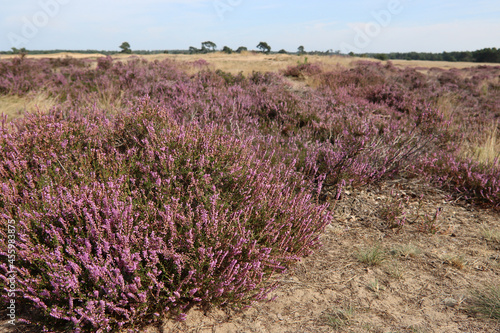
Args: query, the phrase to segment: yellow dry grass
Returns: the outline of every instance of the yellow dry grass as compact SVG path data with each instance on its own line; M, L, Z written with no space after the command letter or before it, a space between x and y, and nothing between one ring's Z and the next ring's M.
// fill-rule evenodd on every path
M498 129L500 125L499 123L494 123L489 128L485 130L482 138L479 138L468 147L465 151L464 155L467 157L472 158L482 163L488 164L492 164L496 161L500 160L500 133Z
M390 60L396 67L412 67L433 68L450 69L454 68L459 69L474 67L483 66L499 66L499 64L491 63L482 63L460 62L433 61L415 60Z
M45 112L56 105L57 103L55 99L46 95L46 93L41 92L37 93L34 93L30 95L21 97L14 95L8 95L0 96L0 114L4 114L7 115L7 122L17 118L21 117L24 113L29 112L34 112L38 110Z
M216 68L233 73L243 72L243 74L250 73L253 71L270 71L275 72L285 69L289 66L297 65L298 62L303 62L307 57L307 61L311 63L320 63L324 69L333 69L341 66L349 68L354 66L354 63L360 60L387 63L387 62L369 58L352 57L336 55L326 56L313 55L275 54L268 55L255 52L247 52L228 54L219 52L204 54L163 54L138 56L147 60L157 60L170 59L183 62L191 62L200 59L204 59ZM494 66L498 66L499 64L461 62L429 61L422 61L390 60L396 67L408 67L439 68L445 69L458 68L458 69L485 65ZM132 56L129 55L115 55L114 58L122 60Z
M106 110L108 112L112 114L116 114L120 110L123 105L124 101L123 102L124 91L120 91L120 95L116 96L112 94L105 90L98 90L98 98L96 102L97 107L102 110ZM114 89L109 89L112 91Z
M455 97L450 95L443 95L438 98L436 102L436 107L443 115L445 120L449 121L452 120L456 110L456 104Z
M321 63L325 69L334 68L340 65L350 68L353 58L338 56L318 56L310 55L302 56L282 54L278 54L268 55L260 53L248 52L243 52L240 54L228 54L217 52L216 53L187 55L188 54L164 54L140 56L147 60L158 60L169 59L180 62L192 62L201 59L207 61L212 69L219 69L233 74L237 74L241 72L245 75L255 72L278 72L285 69L289 66L297 65L299 62L303 63L307 57L307 62ZM121 60L126 59L125 55L119 55L113 57Z
M473 159L481 163L488 164L494 163L496 159L500 159L500 131L498 130L500 123L493 123L488 127L484 128L481 135L474 138L472 142L465 140L461 155L464 157ZM442 113L445 120L451 121L450 130L457 130L462 126L466 126L466 124L452 121L457 110L457 105L456 96L450 95L445 95L438 98L437 102L435 104L436 108Z
M123 61L135 58L139 58L149 60L158 60L169 59L181 62L191 62L201 59L207 60L214 69L218 69L235 74L242 72L247 75L253 71L266 71L277 72L291 66L296 65L299 61L303 63L306 58L308 62L320 63L326 70L337 68L339 65L347 68L352 67L355 62L361 60L367 61L380 62L380 60L365 58L342 56L338 55L324 56L313 55L275 54L266 55L259 52L247 52L228 54L219 52L204 54L159 54L149 55L119 54L113 55L113 58ZM396 67L403 67L440 68L445 69L458 68L458 69L485 65L498 66L498 64L458 62L432 61L422 61L390 60ZM71 57L80 59L85 58L90 58L94 59L105 56L99 53L91 54L83 54L63 52L64 53L32 55L27 55L26 58L58 58ZM0 59L6 59L18 56L16 55L0 55Z

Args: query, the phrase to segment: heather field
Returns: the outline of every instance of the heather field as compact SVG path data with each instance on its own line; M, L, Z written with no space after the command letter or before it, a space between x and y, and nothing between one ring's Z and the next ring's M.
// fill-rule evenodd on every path
M500 66L437 66L427 63L369 61L347 58L250 55L159 57L30 58L20 56L0 59L0 110L3 114L0 131L0 235L0 269L2 332L348 332L500 332ZM11 284L15 285L16 331L7 323Z

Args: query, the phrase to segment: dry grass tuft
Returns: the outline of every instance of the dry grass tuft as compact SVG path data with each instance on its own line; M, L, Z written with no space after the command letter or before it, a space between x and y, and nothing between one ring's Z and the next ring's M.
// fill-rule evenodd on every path
M466 263L465 256L461 255L447 255L442 258L445 263L457 269L463 269L466 265Z
M421 252L421 250L416 246L410 243L408 244L404 244L395 246L391 249L390 253L395 256L402 256L406 258L410 257L414 257L418 256Z
M456 112L456 107L457 103L456 101L456 97L449 95L443 95L438 98L436 102L436 108L442 113L445 120L450 122L453 118L453 117Z
M500 285L490 285L481 290L476 290L472 292L472 296L469 302L469 308L471 311L496 320L500 321Z
M343 327L348 326L354 315L354 308L349 305L346 309L340 308L334 308L330 311L324 315L323 319L325 324L331 327L336 330L342 329Z
M469 155L473 158L482 163L488 164L492 164L500 158L500 134L498 130L499 124L493 123L490 128L485 131L485 138L474 145L471 148Z
M463 150L462 155L463 157L473 159L483 164L492 165L499 162L500 158L500 133L498 129L500 127L500 123L496 122L483 130L483 135L479 136L473 141L466 144Z
M378 279L375 279L367 284L367 287L368 289L376 294L377 294L381 291L385 290L385 287L380 283Z
M404 280L405 278L405 271L403 267L397 262L393 262L392 264L386 267L385 272L391 277L397 280Z
M57 102L55 98L47 96L47 93L40 92L30 95L21 97L13 95L8 95L0 96L0 114L4 114L7 115L7 122L20 117L27 112L33 112L39 110L42 112L46 112L53 107L57 105Z
M121 108L124 104L123 95L124 97L124 91L121 91L119 96L116 96L108 91L104 90L98 90L98 96L97 105L100 109L105 110L112 114L117 113ZM114 91L116 89L110 89L110 91Z
M358 250L356 254L357 259L362 263L372 266L376 266L382 264L385 260L386 259L385 252L381 245L380 246L379 244L374 246L361 249Z
M487 226L483 226L482 228L481 226L480 232L481 236L488 241L495 242L499 242L500 244L500 230L496 230L488 227Z

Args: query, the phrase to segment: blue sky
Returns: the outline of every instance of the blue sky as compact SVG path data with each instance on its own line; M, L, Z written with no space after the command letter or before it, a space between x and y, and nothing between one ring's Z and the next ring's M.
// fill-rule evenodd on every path
M0 50L6 51L14 47L36 50L49 49L74 49L119 50L119 45L125 41L129 42L132 49L150 50L187 49L191 46L199 47L202 41L214 41L219 49L226 45L234 49L242 45L254 50L260 41L265 41L276 51L282 49L295 52L300 44L307 50L335 50L361 52L432 52L474 50L487 47L500 47L500 1L428 0L331 0L289 1L237 0L33 0L0 0Z

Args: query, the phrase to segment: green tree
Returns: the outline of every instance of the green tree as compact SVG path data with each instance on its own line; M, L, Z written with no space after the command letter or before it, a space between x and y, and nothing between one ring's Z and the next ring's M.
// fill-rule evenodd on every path
M204 51L208 50L210 52L215 52L216 48L216 44L210 41L206 41L201 44L202 46L202 50Z
M486 48L472 52L476 62L487 62L496 63L500 62L500 49L492 48Z
M230 47L226 46L224 46L222 50L222 52L226 53L227 54L232 54L233 52L233 51Z
M130 48L130 44L127 42L123 42L120 46L121 50L122 49L121 53L125 53L128 54L132 53L132 50Z
M303 47L302 45L298 47L298 53L299 55L303 55L305 52L305 50L304 45Z
M287 54L287 51L283 49L282 49L277 52L280 54Z
M200 53L200 50L195 47L191 46L189 48L189 53L192 54Z
M383 54L381 53L379 54L375 54L374 58L378 59L379 60L385 61L389 59L388 55L387 54Z
M260 42L257 46L257 48L261 50L263 53L267 54L271 51L271 47L265 42Z
M248 50L247 47L241 46L236 50L236 53L240 53L244 51L247 51Z

